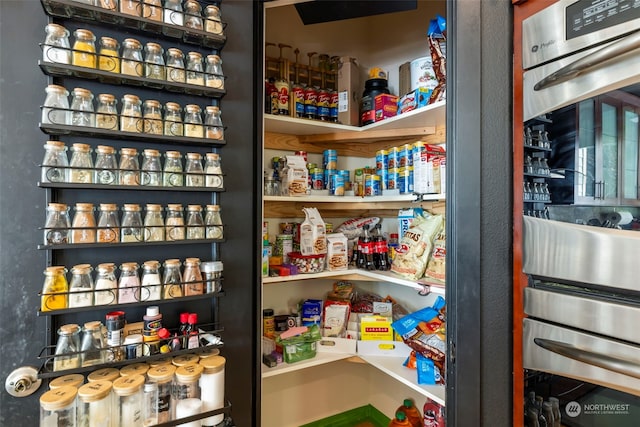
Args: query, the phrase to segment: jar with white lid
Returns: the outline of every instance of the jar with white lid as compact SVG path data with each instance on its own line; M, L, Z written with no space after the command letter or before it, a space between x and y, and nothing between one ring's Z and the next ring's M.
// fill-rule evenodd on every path
M168 241L185 240L185 225L182 204L167 204L167 211L165 223L165 236Z
M205 224L206 230L206 239L223 239L223 224L221 218L220 209L220 205L207 205L206 208Z
M181 264L178 259L167 259L163 265L164 269L163 280L163 299L169 299L178 298L183 296L182 289L182 275L180 270Z
M143 297L146 301L151 301L160 300L162 297L162 284L159 271L160 267L160 262L155 260L150 260L143 263L142 281L141 285Z
M144 232L141 214L140 211L141 209L139 204L125 204L123 210L121 233L121 242L144 242Z
M144 133L158 135L163 135L163 125L161 109L161 105L159 101L155 100L146 100L143 105L143 129Z
M118 215L117 205L108 203L99 205L99 212L98 226L96 240L99 243L116 243L120 241L120 225Z
M44 238L44 244L47 245L68 244L70 240L69 231L71 227L71 222L69 214L69 209L67 205L63 203L49 203L47 209L47 214L45 223Z
M53 362L53 371L61 371L78 368L81 366L79 351L80 351L80 327L76 324L64 324L58 330L58 338L56 343L55 356Z
M82 374L67 374L69 375L64 375L56 378L49 382L49 389L54 390L52 389L57 389L66 386L72 386L78 388L84 384L85 379Z
M183 292L185 296L202 295L204 289L200 267L200 258L186 258L184 265L185 265L183 276L184 284Z
M206 153L205 170L206 177L205 182L205 187L218 188L223 188L223 179L220 155L217 153Z
M83 367L103 364L107 361L105 352L106 342L103 333L103 324L99 321L91 321L84 324L81 348L81 364Z
M157 43L150 42L145 45L145 59L144 63L145 77L147 78L161 80L165 80L165 63L163 55L164 51L162 47Z
M155 149L144 149L142 155L141 173L140 180L141 185L148 186L162 186L162 167L160 159L160 152Z
M186 238L190 240L205 239L205 231L204 222L202 214L202 206L198 205L187 205L186 234Z
M171 136L180 136L180 137L184 135L183 125L181 113L181 108L179 104L172 102L167 102L165 105L164 130L164 135Z
M185 185L188 187L205 187L204 173L204 169L202 163L202 155L199 153L187 153L186 157L187 157L185 168Z
M184 26L190 28L198 30L203 30L204 26L202 16L202 7L198 1L194 0L186 0L184 4L185 17L184 18Z
M118 183L117 178L117 164L115 151L114 147L101 145L96 146L96 159L94 169L94 181L96 184L107 185L115 185Z
M202 54L198 52L192 51L187 53L186 68L186 83L190 84L204 86L204 71Z
M220 292L222 289L222 285L223 263L220 261L209 261L201 263L200 268L205 287L205 293L211 293Z
M72 386L66 386L47 391L40 398L40 427L74 427L77 425L76 410L76 404L77 388Z
M123 41L122 46L121 73L127 75L141 77L144 75L144 67L142 49L142 44L137 40L132 38L128 38Z
M68 179L68 175L69 161L67 155L67 147L62 141L47 141L44 146L45 152L41 169L41 181L44 182L57 183L66 182Z
M185 83L186 79L185 67L184 60L184 54L180 49L176 48L170 48L167 50L166 71L166 80L172 82Z
M71 148L72 154L70 163L69 182L74 183L81 183L86 184L93 183L94 169L93 160L91 154L92 150L88 144L78 143L74 143Z
M167 24L182 26L184 25L184 12L182 6L182 0L165 0L164 5L164 22Z
M225 370L226 359L221 356L214 356L199 360L204 369L199 381L201 391L202 411L205 412L223 408L225 403L224 398ZM211 427L216 426L224 420L224 413L206 418L202 420L202 426Z
M215 5L209 5L204 9L205 23L204 27L207 32L215 34L222 35L223 33L223 26L221 20L221 15L219 7Z
M165 226L162 214L162 206L158 204L146 204L146 213L144 221L145 231L144 239L148 242L156 242L165 240Z
M120 269L121 273L119 278L118 287L118 303L121 304L138 302L140 299L140 282L138 274L139 265L134 262L121 263Z
M117 101L114 95L110 94L98 94L98 102L96 112L96 127L111 130L118 130L118 122Z
M157 384L157 400L147 402L148 405L151 405L154 411L148 411L155 414L157 417L156 423L164 423L171 420L172 407L171 400L172 383L176 368L172 364L152 367L147 373L149 382Z
M117 281L115 275L115 263L100 263L96 269L97 273L95 282L94 305L98 306L116 304L117 300Z
M78 244L92 243L96 242L96 224L94 214L93 212L94 208L93 204L89 203L75 203L75 213L72 224L71 243Z
M80 427L105 427L113 425L114 411L112 405L113 400L112 395L112 382L103 380L88 383L82 386L78 390L77 415L77 425Z
M189 137L200 138L204 138L204 130L202 117L201 113L201 109L198 105L190 104L185 106L184 129L184 136Z
M140 133L143 131L142 116L142 112L141 108L142 102L138 96L129 94L125 94L122 99L122 109L120 119L120 130L126 132Z
M71 125L75 126L90 127L96 127L96 120L94 112L93 95L89 90L81 88L74 88L72 93L71 112Z
M176 369L173 381L172 402L175 409L175 414L174 419L179 419L198 414L201 412L202 403L200 399L201 395L199 380L204 369L200 364L191 364L190 365L182 366ZM200 420L197 421L198 425L200 425Z
M205 80L205 85L212 88L219 89L224 89L224 77L222 69L222 62L220 56L212 54L206 57Z
M145 379L142 375L130 375L132 376L121 377L113 382L113 389L115 397L116 406L118 410L117 414L118 420L117 426L142 426L142 390Z
M67 64L71 64L71 51L69 39L69 31L64 27L54 23L50 23L45 26L46 37L43 46L43 60L47 62Z
M71 277L69 283L69 308L74 308L92 306L94 305L94 284L92 276L91 277L92 267L88 264L79 264L71 267Z
M182 187L184 180L182 162L182 156L180 152L176 151L167 151L165 154L165 160L163 172L163 185L167 187Z
M120 160L118 170L119 185L139 185L140 175L138 155L137 149L133 148L122 148L120 152Z
M224 129L223 124L221 118L221 111L219 107L215 106L207 106L205 112L205 118L204 122L205 128L205 138L218 140L222 140L224 137Z
M51 84L45 89L46 95L43 107L41 120L43 124L48 124L69 125L71 122L71 117L68 97L70 93L63 86Z

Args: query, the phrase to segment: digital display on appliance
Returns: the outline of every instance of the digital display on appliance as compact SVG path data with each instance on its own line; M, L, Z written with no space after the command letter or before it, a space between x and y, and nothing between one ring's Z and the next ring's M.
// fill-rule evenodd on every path
M566 40L570 40L577 37L595 32L602 29L630 21L634 19L640 18L640 0L578 0L567 7L565 11L566 33Z

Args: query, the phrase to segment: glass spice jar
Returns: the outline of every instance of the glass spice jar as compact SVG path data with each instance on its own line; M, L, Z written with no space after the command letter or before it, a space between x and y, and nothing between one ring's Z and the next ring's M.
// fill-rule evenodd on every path
M201 271L200 270L200 258L187 258L185 261L185 267L183 275L184 284L183 291L184 296L199 295L203 294L204 288Z
M219 7L215 5L209 5L204 9L205 23L204 27L207 32L215 34L222 35L223 31L223 26L221 20L221 16Z
M155 100L146 100L143 105L143 129L144 133L150 134L161 135L163 134L163 125L161 109L161 105L159 101Z
M208 55L206 58L205 81L205 85L212 88L219 89L224 89L224 78L222 68L222 62L220 56L216 55Z
M67 269L63 266L52 266L46 268L44 272L45 278L42 289L41 298L41 306L40 310L43 312L68 308L68 295L69 287L66 275Z
M167 151L165 154L165 160L163 174L163 185L167 187L178 187L182 186L184 181L183 176L182 157L180 153L176 151Z
M184 15L182 5L182 0L165 0L164 7L165 8L164 15L164 22L167 24L182 26L184 25Z
M223 188L223 178L220 157L218 153L206 153L205 170L206 177L205 182L205 186L212 188Z
M74 31L74 36L75 40L73 46L72 65L81 67L96 68L96 59L95 36L91 31L84 29L78 29Z
M167 204L167 213L165 223L165 232L166 240L170 241L183 240L185 239L185 224L183 214L183 209L181 204Z
M140 170L139 169L138 153L136 149L132 148L122 148L120 151L120 160L118 169L119 185L139 185Z
M141 375L131 375L118 378L113 384L113 387L116 405L119 409L118 412L119 426L138 426L142 425L142 389L145 381L145 377Z
M160 0L143 0L143 6L142 17L148 19L159 22L162 22L163 18L163 14L162 1Z
M113 185L117 184L117 168L115 151L114 147L99 145L96 148L96 159L94 169L94 181L96 184L109 185Z
M91 155L91 149L88 144L74 143L71 149L72 152L70 165L69 182L74 183L93 183L94 167Z
M184 57L183 53L180 49L176 48L170 48L167 50L166 73L166 80L172 82L185 83L186 76L185 72Z
M222 289L222 283L221 283L223 268L223 263L220 261L209 261L205 262L202 262L200 267L203 279L205 286L205 293L209 293L220 292Z
M146 204L146 213L144 221L145 231L145 241L150 242L165 241L165 226L162 214L162 206L158 204Z
M193 364L184 366L177 367L173 382L172 402L175 404L175 414L174 419L179 419L199 414L201 411L202 404L200 398L201 393L200 391L199 380L204 369L200 364Z
M121 73L126 75L142 77L144 74L142 47L141 43L137 40L132 38L128 38L123 41L122 46L123 46L121 64Z
M76 126L81 126L94 127L96 126L93 102L93 94L88 90L81 88L75 88L72 93L71 112L71 125Z
M192 51L187 53L186 70L186 83L195 85L204 86L204 73L202 53Z
M117 300L117 281L115 275L115 264L111 263L102 263L97 266L96 270L97 272L95 284L94 301L94 305L98 306L116 304Z
M71 117L69 109L68 91L62 86L50 84L45 90L46 95L42 111L42 116L41 120L43 124L54 124L67 125L71 123Z
M110 94L98 94L98 102L96 112L96 127L104 129L114 130L118 130L118 114L116 105L117 101L114 95Z
M160 267L160 261L151 260L143 263L143 268L141 288L146 297L145 301L151 301L160 300L162 297L162 284L159 271Z
M98 226L96 240L99 243L116 243L120 241L120 228L116 204L100 204L99 207L100 215L99 213Z
M80 368L80 358L79 354L80 346L80 327L76 324L67 324L62 326L57 330L58 336L54 355L53 370L57 372L71 369Z
M83 385L78 390L77 415L77 419L78 426L94 427L103 426L111 426L115 424L113 418L115 418L114 411L112 405L112 382L108 381L96 381Z
M185 169L185 185L188 187L204 187L204 171L202 163L202 155L199 153L187 153L187 159Z
M41 168L41 181L43 182L58 183L67 181L69 163L67 155L67 148L63 142L59 141L47 141L44 146L45 152Z
M100 47L98 59L98 69L115 73L120 73L119 43L114 39L110 37L101 37L99 43Z
M141 101L138 96L128 94L123 96L122 101L122 110L120 118L120 130L126 132L140 133L143 131L142 120Z
M50 23L45 26L46 35L43 47L43 61L55 63L70 64L71 62L71 51L69 39L69 31L64 27L54 23Z
M187 231L187 239L193 240L196 239L205 239L205 234L204 221L202 215L202 206L198 205L187 205L187 219L186 223Z
M199 2L195 0L186 0L184 4L185 17L184 20L184 26L190 28L198 30L203 30L204 26L202 16L202 8Z
M143 158L141 166L141 174L140 179L141 185L148 186L162 186L162 168L160 160L160 151L153 149L144 149L142 156Z
M201 114L201 110L199 106L194 104L190 104L185 107L184 128L184 136L188 137L199 138L204 138L204 131L202 118Z
M221 112L218 106L207 106L206 108L204 126L205 124L205 138L217 140L222 140L224 137L224 130L221 118Z
M127 262L120 265L120 275L118 285L118 304L134 303L140 301L140 282L138 274L139 265L134 262Z
M66 386L51 390L42 394L39 399L40 405L40 426L45 427L53 426L58 427L73 427L77 425L76 411L77 413L76 404L77 388L72 386Z
M94 243L96 240L96 224L93 212L94 206L90 203L75 203L75 214L73 218L72 224L71 243L76 244Z
M106 342L102 331L103 327L102 323L99 321L92 321L84 323L81 345L81 367L99 365L106 362L105 352Z
M46 211L47 211L44 234L44 244L49 245L66 244L70 242L69 230L71 227L71 222L69 214L69 209L67 205L62 203L49 203Z
M206 230L206 239L223 239L223 224L221 218L220 209L220 205L207 205L206 208L205 224Z
M142 14L141 4L141 0L119 0L119 4L120 8L119 9L121 13L136 16L141 16Z
M144 240L142 219L140 212L140 205L136 204L124 204L121 229L121 241L126 243L129 242L141 242Z
M96 0L96 5L103 8L108 10L117 11L118 9L118 0Z
M150 42L145 45L145 55L144 66L145 72L144 74L146 78L164 80L165 78L165 62L163 57L164 49L157 43Z
M183 126L181 114L181 109L179 104L172 102L167 102L165 105L164 130L164 135L171 136L183 136Z
M164 423L171 420L172 405L171 404L171 395L172 383L176 368L176 367L170 364L153 367L147 372L149 382L155 383L157 386L157 399L151 405L155 408L155 413L157 417L156 423Z
M78 264L71 268L71 277L69 285L69 308L85 307L94 305L94 283L91 275L92 269L89 264Z
M178 298L183 296L182 287L183 282L180 268L181 264L178 259L167 259L163 265L164 269L163 280L163 299L169 299Z

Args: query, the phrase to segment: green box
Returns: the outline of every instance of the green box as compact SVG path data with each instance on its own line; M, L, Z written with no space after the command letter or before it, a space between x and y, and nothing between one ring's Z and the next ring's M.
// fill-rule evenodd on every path
M387 427L391 420L371 405L367 405L361 407L349 410L329 417L306 424L300 427L362 427L366 426L379 427Z
M307 342L301 342L288 344L284 340L282 344L283 345L284 361L287 363L293 363L308 359L314 358L316 355L317 341Z

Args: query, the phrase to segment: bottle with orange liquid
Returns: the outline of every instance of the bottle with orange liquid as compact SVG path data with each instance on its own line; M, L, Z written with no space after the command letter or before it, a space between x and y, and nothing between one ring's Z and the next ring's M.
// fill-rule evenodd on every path
M391 420L388 426L389 427L412 427L412 425L407 418L406 414L405 413L401 411L397 411L395 415L395 418Z
M423 421L422 415L419 410L415 405L412 399L404 399L403 404L397 410L397 412L403 412L406 416L406 418L409 422L412 427L422 427L422 419Z

